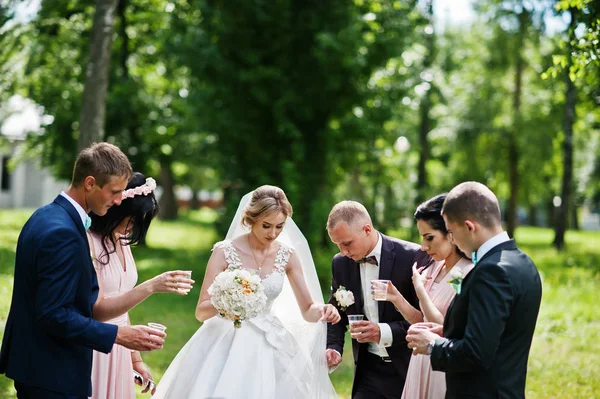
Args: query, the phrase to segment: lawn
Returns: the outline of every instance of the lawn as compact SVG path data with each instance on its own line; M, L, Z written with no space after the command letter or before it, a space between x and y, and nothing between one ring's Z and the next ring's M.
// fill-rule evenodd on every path
M600 341L600 317L594 307L595 292L600 288L600 232L569 232L567 236L568 250L560 254L547 245L552 239L552 230L524 227L518 229L516 236L518 243L536 262L543 277L544 287L542 306L531 353L527 386L527 397L543 399L558 398L595 398L600 390ZM194 310L199 293L202 278L212 245L218 238L212 224L215 216L212 212L203 211L183 214L177 222L157 221L151 226L147 248L134 248L140 282L167 270L178 269L192 270L196 285L189 295L183 297L165 294L155 295L130 312L133 323L159 322L167 326L168 337L163 350L145 354L144 358L156 379L160 377L177 352L201 324L194 317ZM0 336L2 335L10 303L15 250L19 230L32 211L0 210ZM349 397L352 381L351 351L347 349L342 366L331 375L340 397ZM328 287L329 263L333 250L329 249L316 252L315 257L324 286ZM0 375L0 398L15 398L12 381Z

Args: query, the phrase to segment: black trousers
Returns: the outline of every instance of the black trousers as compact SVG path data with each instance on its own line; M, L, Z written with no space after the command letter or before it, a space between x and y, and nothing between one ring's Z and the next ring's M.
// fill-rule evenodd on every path
M376 399L401 398L404 386L404 380L391 362L385 362L381 357L365 351L361 356L357 366L352 398L355 399Z
M28 385L20 383L15 380L14 385L17 392L17 398L20 399L87 399L87 396L82 396L72 395L51 391L46 390Z

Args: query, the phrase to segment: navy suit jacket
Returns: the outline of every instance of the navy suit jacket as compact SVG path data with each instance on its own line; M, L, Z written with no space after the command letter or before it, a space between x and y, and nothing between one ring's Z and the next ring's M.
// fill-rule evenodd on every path
M81 219L77 211L66 198L59 196L52 203L37 210L25 224L19 236L17 247L12 301L0 353L0 371L19 383L70 395L91 396L91 386L92 349L106 353L111 351L117 332L117 326L99 322L92 319L92 309L98 295L98 282L91 259L89 246Z
M431 354L432 369L446 372L447 391L446 399L477 398L524 399L528 357L541 301L542 289L541 281L537 268L529 257L518 249L514 241L510 240L498 245L485 254L475 267L463 280L461 293L456 295L447 312L444 322L444 338L437 339Z
M336 324L328 324L327 348L335 349L342 355L346 329L348 325L347 314L363 314L364 302L360 271L360 265L350 258L336 254L332 262L332 283L329 303L337 307L340 313L341 321ZM390 280L411 305L418 309L419 303L412 281L412 266L415 261L420 266L430 265L432 261L428 255L420 250L417 244L392 238L382 234L382 248L379 269L379 279ZM398 378L404 382L412 352L407 346L406 332L410 325L396 309L392 303L387 301L378 302L379 323L388 323L393 335L393 344L386 349L398 373ZM341 285L352 292L356 302L343 312L333 295ZM368 350L368 343L360 343L352 339L354 360L356 368L355 376L361 373L360 360Z

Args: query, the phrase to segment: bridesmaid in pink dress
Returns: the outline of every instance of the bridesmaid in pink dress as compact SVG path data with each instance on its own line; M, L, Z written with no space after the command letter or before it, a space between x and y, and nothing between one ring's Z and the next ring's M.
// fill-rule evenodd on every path
M121 326L130 325L128 311L154 293L161 292L169 292L186 295L192 287L193 280L188 278L190 272L180 271L168 271L136 286L138 276L131 248L143 239L152 220L159 210L153 191L156 185L153 179L145 179L141 173L134 173L123 193L121 205L111 207L106 215L101 217L92 214L92 222L88 235L91 253L98 277L100 301L94 306L93 313L95 319ZM153 379L139 354L117 344L109 354L93 351L92 382L92 399L135 399L133 371L140 373L143 379L144 393L151 389L147 382Z
M440 212L446 195L442 194L432 198L419 206L414 215L422 241L421 249L426 252L436 261L434 265L424 271L413 266L413 283L420 302L420 310L416 309L407 302L393 285L389 284L388 289L388 298L411 324L424 321L442 324L447 310L456 293L453 287L449 282L453 275L459 274L463 277L474 267L471 261L464 256L454 244ZM445 377L444 373L432 370L429 356L423 355L416 355L411 358L402 397L408 399L444 399L446 390Z

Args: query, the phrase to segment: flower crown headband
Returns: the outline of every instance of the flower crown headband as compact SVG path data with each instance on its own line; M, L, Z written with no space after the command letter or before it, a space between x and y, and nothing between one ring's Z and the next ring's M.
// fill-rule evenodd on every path
M133 198L136 195L147 195L154 191L157 187L156 182L153 178L149 177L143 185L133 188L122 191L122 200L129 198Z

